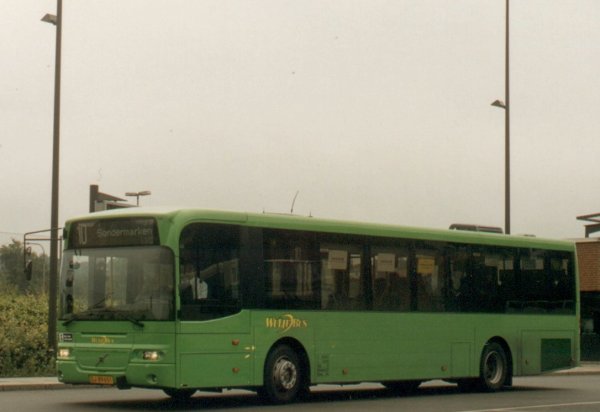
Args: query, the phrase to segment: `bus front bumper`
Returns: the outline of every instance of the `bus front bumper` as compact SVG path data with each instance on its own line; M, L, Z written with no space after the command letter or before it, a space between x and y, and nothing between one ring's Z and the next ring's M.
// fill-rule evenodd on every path
M79 384L117 386L122 389L134 387L153 388L171 388L175 387L175 368L174 364L165 364L131 363L121 370L93 370L80 368L75 360L57 360L57 373L59 381L66 384Z

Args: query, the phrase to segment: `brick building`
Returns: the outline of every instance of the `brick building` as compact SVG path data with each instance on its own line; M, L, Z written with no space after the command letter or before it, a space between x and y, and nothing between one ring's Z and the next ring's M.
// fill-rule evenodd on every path
M582 332L593 332L600 333L600 238L587 238L576 241L578 262L580 278L580 286L582 309Z
M589 238L577 241L577 254L580 273L580 288L581 292L600 292L600 238Z
M600 360L600 238L586 238L576 240L577 250L577 255L580 279L581 319L581 360L591 360L596 361Z

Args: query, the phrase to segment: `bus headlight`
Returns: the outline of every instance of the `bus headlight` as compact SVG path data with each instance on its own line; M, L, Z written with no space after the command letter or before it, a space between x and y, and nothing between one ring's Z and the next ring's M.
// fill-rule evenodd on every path
M58 351L57 357L60 358L69 358L70 356L70 349L68 348L59 348Z
M143 359L149 361L158 361L160 358L160 352L158 351L144 351L143 354Z

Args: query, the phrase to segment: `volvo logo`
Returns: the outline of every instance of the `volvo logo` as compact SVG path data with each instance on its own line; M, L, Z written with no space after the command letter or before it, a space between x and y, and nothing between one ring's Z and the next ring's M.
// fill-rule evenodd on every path
M101 364L104 363L105 359L110 355L107 353L99 357L97 362L95 366L97 367Z

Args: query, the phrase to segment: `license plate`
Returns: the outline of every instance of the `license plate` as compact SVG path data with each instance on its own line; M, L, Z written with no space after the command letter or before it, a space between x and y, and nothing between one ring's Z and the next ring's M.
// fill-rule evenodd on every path
M112 376L107 376L93 375L89 377L89 382L92 384L108 385L112 385L114 384L114 380Z

